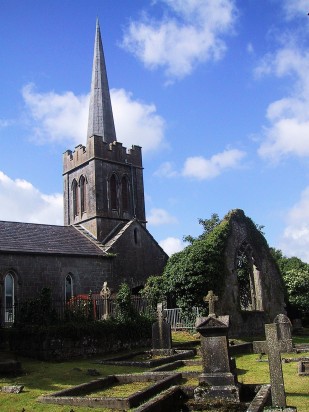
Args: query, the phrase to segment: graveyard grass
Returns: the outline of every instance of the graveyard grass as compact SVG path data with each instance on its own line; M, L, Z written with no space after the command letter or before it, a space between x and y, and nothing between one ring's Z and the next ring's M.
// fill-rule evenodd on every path
M98 378L113 374L144 372L145 368L130 367L95 364L93 359L78 360L58 363L42 362L20 357L24 374L14 378L0 378L0 386L16 384L24 384L24 391L19 394L12 394L0 393L1 412L69 412L73 410L77 412L106 412L111 410L99 408L76 407L43 404L36 401L40 395L47 394L96 379L96 377L87 375L87 369L95 369L102 374ZM309 376L299 377L297 373L297 362L283 363L284 378L288 405L297 406L299 412L309 411ZM254 355L240 355L236 357L239 381L245 383L269 383L268 362L257 362L258 355ZM196 339L183 331L179 333L173 333L173 340L175 344ZM135 384L122 387L122 397L131 394ZM309 356L309 352L302 354L282 354L282 357L292 357ZM309 338L303 336L302 342L309 343Z

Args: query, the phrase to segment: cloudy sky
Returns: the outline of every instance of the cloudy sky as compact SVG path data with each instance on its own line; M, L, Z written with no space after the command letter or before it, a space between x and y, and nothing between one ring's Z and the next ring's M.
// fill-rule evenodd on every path
M296 255L309 263L309 15L309 0L55 0L51 1L19 0L0 0L0 220L63 224L62 199L62 153L86 141L87 117L96 16L100 20L118 140L126 147L136 144L143 146L144 180L148 229L169 254L182 249L184 235L198 236L202 231L197 218L207 218L216 211L221 218L231 209L240 208L257 223L265 226L265 236L270 245L281 249L288 256Z

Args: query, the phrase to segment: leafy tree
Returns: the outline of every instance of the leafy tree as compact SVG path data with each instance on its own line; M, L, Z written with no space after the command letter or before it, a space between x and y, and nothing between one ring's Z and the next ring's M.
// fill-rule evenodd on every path
M129 287L126 283L122 283L120 286L119 290L116 297L116 304L117 308L116 312L117 314L116 316L118 320L123 321L129 320L133 319L136 315L136 313L132 305L131 298L131 291Z
M163 300L165 299L165 290L166 288L164 283L165 279L163 276L150 276L147 280L144 289L142 289L140 293L142 297L146 298L147 299L149 304L154 308L156 308L157 304Z
M305 268L297 269L291 269L285 272L283 275L284 282L287 289L288 296L289 302L293 307L298 309L303 315L309 315L309 264Z
M198 219L198 223L202 225L204 230L202 234L199 237L195 238L190 235L184 236L183 240L190 243L191 244L196 240L200 240L204 238L220 223L220 219L218 214L217 213L213 213L210 219L204 219L200 218Z
M163 282L166 292L174 296L177 306L181 308L185 312L190 312L193 306L197 306L206 308L203 299L208 290L213 289L216 293L220 293L223 283L223 279L225 275L225 266L223 257L226 239L229 232L229 224L228 220L219 221L218 215L213 214L211 219L199 220L204 229L203 234L196 238L182 251L171 256L165 268L163 275Z
M286 289L287 307L288 315L292 317L302 316L303 317L309 315L309 265L296 257L289 258L283 255L282 251L271 247L271 252L276 261L281 272Z

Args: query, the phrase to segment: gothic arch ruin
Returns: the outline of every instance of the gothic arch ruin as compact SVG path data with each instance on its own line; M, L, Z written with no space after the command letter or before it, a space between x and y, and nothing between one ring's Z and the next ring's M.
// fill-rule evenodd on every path
M224 257L226 265L226 279L218 309L220 313L230 315L231 323L230 336L254 336L263 335L265 323L272 322L277 315L285 312L284 295L284 288L280 272L272 256L268 245L263 235L252 221L246 216L242 210L237 209L230 212L226 217L230 222L230 232L226 242Z

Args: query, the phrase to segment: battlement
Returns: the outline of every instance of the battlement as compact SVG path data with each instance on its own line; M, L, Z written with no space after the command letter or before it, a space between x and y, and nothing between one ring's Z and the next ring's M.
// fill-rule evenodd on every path
M130 150L122 146L122 143L115 141L112 143L106 143L101 136L93 135L88 140L86 146L81 145L76 146L74 151L68 150L63 154L63 173L66 173L71 170L78 167L94 158L98 158L107 161L121 163L127 163L137 167L142 167L142 151L140 146L133 145Z

